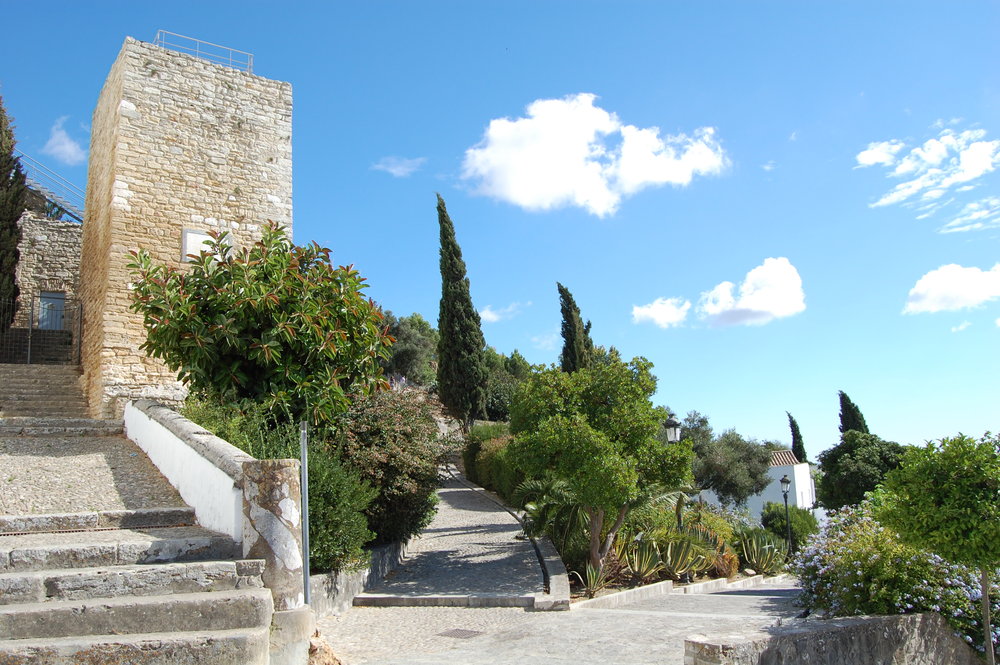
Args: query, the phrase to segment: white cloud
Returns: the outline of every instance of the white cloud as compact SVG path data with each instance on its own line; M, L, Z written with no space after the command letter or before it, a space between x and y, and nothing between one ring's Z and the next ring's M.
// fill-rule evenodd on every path
M633 306L632 317L634 323L649 321L662 328L668 328L682 325L691 307L691 302L685 299L679 298L658 298L651 303L640 306Z
M996 319L995 323L997 327L1000 327L1000 318Z
M78 142L69 136L63 127L63 125L69 116L62 116L56 120L50 131L49 140L41 150L42 153L53 157L64 164L74 166L84 162L86 158L86 153Z
M951 328L951 332L954 333L960 332L965 330L972 325L970 321L963 321L962 323Z
M1000 163L1000 140L986 140L986 131L982 129L958 130L948 127L962 120L955 118L947 122L939 121L934 125L939 134L906 151L907 145L903 140L893 140L873 143L856 155L857 167L881 166L887 169L887 176L900 181L870 206L877 207L899 204L915 208L922 213L918 218L925 218L950 205L955 199L944 195L954 192L966 192L977 185L976 181L996 170ZM950 230L947 225L942 231Z
M919 279L909 293L903 312L909 314L915 313L947 311L972 308L993 300L1000 298L1000 262L988 271L975 267L965 267L955 264L944 265L927 273Z
M991 228L1000 226L1000 197L988 197L965 205L960 213L939 230L943 233L961 232Z
M788 138L789 141L792 142L796 141L798 138L798 132L799 131L796 130L792 131Z
M806 310L801 278L796 269L786 257L764 259L763 264L750 271L738 288L738 295L734 295L735 284L728 281L720 283L710 291L702 293L698 308L699 316L715 326L742 325L762 325L775 319L791 316Z
M528 105L525 117L492 119L481 141L466 151L461 177L478 182L474 191L532 210L546 210L568 206L580 207L597 216L613 214L623 198L647 187L668 184L685 187L697 175L719 174L729 163L712 127L699 128L691 134L661 135L658 127L640 128L622 123L616 115L594 105L596 95L582 93L559 99L539 99Z
M776 167L775 160L771 160L761 166L761 168L767 172L773 171Z
M895 162L896 154L906 145L901 141L894 140L889 141L869 143L868 148L857 154L856 159L859 168L876 165L890 165Z
M552 332L552 333L541 335L531 337L531 341L535 348L540 350L551 351L558 348L561 338L561 334L558 332Z
M406 158L395 156L388 156L383 158L371 166L371 169L383 171L388 173L396 177L407 177L416 171L426 162L426 158L422 157L414 158Z
M495 311L492 306L488 305L482 310L479 313L482 320L488 323L493 323L512 318L518 314L526 306L530 306L531 302L526 303L514 302L506 307Z

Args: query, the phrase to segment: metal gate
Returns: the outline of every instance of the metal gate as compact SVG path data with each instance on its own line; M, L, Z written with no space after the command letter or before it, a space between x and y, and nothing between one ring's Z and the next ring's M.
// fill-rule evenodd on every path
M82 303L66 297L62 292L42 292L36 297L22 297L14 301L0 302L0 363L35 364L79 364L82 332Z

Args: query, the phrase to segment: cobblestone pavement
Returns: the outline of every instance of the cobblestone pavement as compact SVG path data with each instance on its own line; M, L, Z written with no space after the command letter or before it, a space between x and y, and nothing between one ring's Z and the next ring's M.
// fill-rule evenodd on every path
M708 594L670 594L612 609L575 609L568 612L531 612L510 608L354 608L342 616L322 619L319 623L320 630L346 665L463 665L509 665L529 663L624 665L683 665L683 639L695 634L720 636L761 629L792 618L800 611L792 603L799 589L786 583Z
M443 475L437 512L431 523L408 546L407 556L402 565L391 573L383 583L368 590L373 593L405 596L437 594L463 595L468 594L495 594L526 595L545 590L540 564L530 541L517 538L521 533L520 525L509 513L481 493L468 488L449 475Z
M134 509L161 507L182 507L186 505L175 490L139 448L122 436L39 436L35 437L0 437L0 514L19 515Z

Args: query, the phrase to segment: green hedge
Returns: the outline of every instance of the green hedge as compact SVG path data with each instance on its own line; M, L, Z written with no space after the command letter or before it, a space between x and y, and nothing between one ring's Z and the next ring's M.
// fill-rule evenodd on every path
M499 494L508 504L513 505L513 496L518 485L525 480L525 475L515 467L510 448L510 444L514 441L514 437L508 434L483 441L475 461L476 476L479 484Z

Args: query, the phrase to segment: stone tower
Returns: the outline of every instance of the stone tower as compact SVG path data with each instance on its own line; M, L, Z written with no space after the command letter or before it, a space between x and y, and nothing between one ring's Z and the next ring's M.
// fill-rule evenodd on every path
M261 226L269 219L292 229L291 85L127 38L104 84L93 116L79 290L84 316L82 351L83 383L93 417L119 417L127 400L141 397L171 401L182 399L185 391L172 372L138 348L146 338L141 316L130 311L129 251L146 248L157 262L181 267L186 253L196 253L209 230L229 230L235 246L245 246L259 239Z

